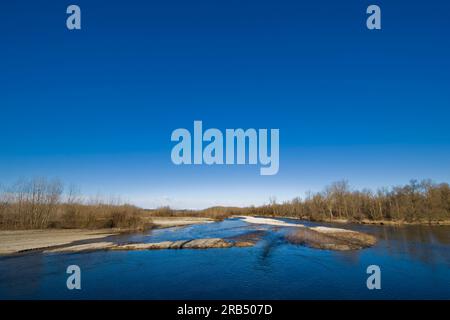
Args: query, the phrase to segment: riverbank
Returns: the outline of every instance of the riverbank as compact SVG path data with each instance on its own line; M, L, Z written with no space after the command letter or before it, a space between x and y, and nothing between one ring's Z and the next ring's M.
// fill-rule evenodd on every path
M48 229L43 230L28 230L0 231L0 254L2 255L18 253L34 250L38 250L70 244L74 242L88 240L99 240L119 233L119 230L107 229L92 230L70 229L56 230Z
M364 219L360 220L338 219L340 218L331 219L313 220L306 217L301 217L278 215L259 215L262 217L269 219L269 218L282 219L288 219L320 223L347 224L375 225L398 226L415 226L419 225L430 226L450 226L450 220L445 220L427 221L423 220L419 221L392 220L374 220ZM230 215L236 217L246 217L239 215Z
M151 221L154 227L159 229L164 228L166 228L184 226L195 224L211 223L215 221L215 220L210 218L192 217L151 217Z
M5 255L19 253L36 250L43 250L62 246L71 245L77 242L95 240L99 242L103 242L105 238L127 232L135 232L131 229L126 229L112 228L110 229L96 229L92 230L80 229L53 229L31 230L0 230L0 255ZM182 217L178 218L174 217L152 217L152 226L157 229L162 228L176 227L213 222L213 220L208 218L203 218L193 217L195 218Z
M256 244L255 242L247 241L232 241L219 238L206 238L204 239L196 239L186 240L168 241L147 243L117 244L113 242L97 242L70 246L66 246L59 248L45 250L44 253L74 253L96 251L102 250L131 251L154 250L161 250L174 249L178 250L183 249L215 249L220 248L243 247L250 247Z

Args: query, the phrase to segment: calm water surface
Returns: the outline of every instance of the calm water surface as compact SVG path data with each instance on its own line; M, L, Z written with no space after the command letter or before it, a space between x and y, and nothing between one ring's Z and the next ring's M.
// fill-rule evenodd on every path
M0 299L7 299L450 299L450 227L410 226L406 227L354 226L348 227L375 235L379 240L376 246L359 251L341 252L314 249L285 243L283 235L293 229L248 224L236 218L215 223L178 228L155 230L145 234L123 235L111 238L118 243L149 242L215 237L232 237L258 230L266 231L256 247L199 250L110 251L70 254L48 254L36 253L20 256L0 257ZM80 266L82 273L82 290L69 291L66 287L66 267L73 264ZM369 291L366 287L366 267L373 264L380 265L382 290ZM314 223L301 222L310 225Z

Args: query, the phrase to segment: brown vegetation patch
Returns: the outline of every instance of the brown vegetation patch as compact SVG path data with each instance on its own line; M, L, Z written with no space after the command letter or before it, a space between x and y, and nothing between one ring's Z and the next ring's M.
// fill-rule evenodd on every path
M183 248L200 249L213 248L228 248L232 246L233 246L233 244L222 239L218 238L214 238L210 239L198 239L192 240L186 243L181 247Z
M12 186L0 190L0 229L7 230L48 229L92 229L113 228L141 230L151 227L151 220L144 218L144 211L136 206L123 204L118 201L111 200L107 202L100 199L85 201L83 197L71 189L65 195L63 184L57 180L49 181L45 179L21 180Z
M307 246L318 249L339 250L337 251L355 250L373 246L376 242L376 238L370 235L358 232L351 231L345 232L342 231L334 232L329 231L325 232L321 232L307 228L299 228L299 229L291 233L286 236L287 241L294 244L298 244Z

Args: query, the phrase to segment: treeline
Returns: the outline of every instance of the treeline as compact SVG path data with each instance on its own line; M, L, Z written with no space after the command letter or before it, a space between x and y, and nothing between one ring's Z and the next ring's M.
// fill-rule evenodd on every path
M450 221L450 186L446 183L436 184L429 180L417 181L412 179L408 185L386 188L382 188L375 192L371 190L352 190L347 181L341 181L333 183L322 191L314 193L310 192L303 198L298 197L290 201L279 203L273 198L267 205L243 208L225 207L214 207L199 211L179 210L173 210L168 207L152 210L152 215L169 216L200 216L221 219L234 215L252 215L282 217L291 217L314 221L329 221L343 220L356 222L361 221L385 221L426 223L444 221Z
M273 198L268 204L262 206L241 208L233 207L214 207L202 210L174 210L168 207L146 210L122 202L116 199L106 201L98 197L93 199L86 200L75 187L66 188L59 180L34 179L32 180L23 180L9 187L0 188L0 229L93 228L145 229L152 226L151 216L172 216L207 217L215 219L223 219L233 215L249 215L291 217L315 221L345 220L350 221L390 221L427 223L445 221L450 221L450 186L446 183L436 184L429 180L418 181L413 180L407 185L390 188L382 188L375 192L370 190L353 190L345 180L333 183L321 192L309 193L303 198L298 198L278 204Z
M233 215L243 215L248 212L248 208L232 207L211 207L206 209L200 210L173 209L168 206L165 206L154 209L145 209L149 216L158 217L205 217L210 218L216 220L222 220L229 217Z
M22 180L11 186L0 189L0 229L34 229L57 228L87 228L91 229L104 228L137 229L143 229L151 226L151 220L145 218L143 210L132 205L124 204L114 199L106 201L98 197L86 201L75 187L70 187L65 190L64 185L58 180L40 179Z
M424 180L420 182L412 179L408 185L386 188L382 188L375 192L367 189L360 191L351 189L347 181L336 182L327 187L322 192L308 193L304 199L298 198L279 204L275 201L260 207L252 207L247 209L247 214L252 215L287 216L317 221L338 220L362 221L363 220L380 221L427 222L450 221L450 186L446 183L436 184L429 180Z

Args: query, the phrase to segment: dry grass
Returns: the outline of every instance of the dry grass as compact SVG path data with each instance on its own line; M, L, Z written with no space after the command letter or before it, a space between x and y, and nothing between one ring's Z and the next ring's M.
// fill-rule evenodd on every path
M0 229L7 230L36 229L45 229L49 228L64 229L94 229L113 228L139 230L151 227L151 220L144 218L144 211L136 207L128 205L117 205L99 204L95 205L79 204L56 204L52 206L51 210L45 211L46 217L37 223L27 217L33 214L33 210L45 210L38 208L42 205L36 204L32 206L28 204L29 209L23 209L23 205L14 203L4 206L0 212Z

